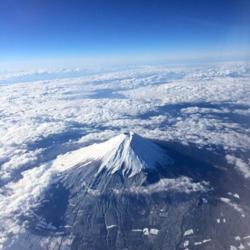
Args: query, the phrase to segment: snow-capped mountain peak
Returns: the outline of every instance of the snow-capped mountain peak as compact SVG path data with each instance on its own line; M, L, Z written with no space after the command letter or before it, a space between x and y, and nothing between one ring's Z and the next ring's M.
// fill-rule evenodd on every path
M58 159L57 164L59 163L61 170L65 170L76 165L83 164L93 161L100 161L101 163L99 168L97 174L103 170L107 170L112 174L122 170L122 174L131 177L139 173L143 170L148 169L153 169L160 165L167 165L171 164L172 160L162 148L148 139L144 138L133 132L129 132L127 133L123 133L108 140L104 142L92 145L67 154L63 156Z
M121 170L124 175L131 177L139 173L145 169L152 169L160 165L165 165L170 164L171 160L163 149L154 143L149 140L142 137L132 132L130 132L121 134L107 142L113 141L115 142L111 150L103 157L101 165L98 172L102 171L104 168L111 172L112 174L120 170Z

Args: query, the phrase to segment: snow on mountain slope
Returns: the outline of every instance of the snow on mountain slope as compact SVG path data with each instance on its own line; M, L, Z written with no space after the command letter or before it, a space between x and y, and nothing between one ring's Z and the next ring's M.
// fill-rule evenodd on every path
M166 152L157 145L150 141L132 132L123 133L105 142L97 144L92 145L70 153L58 158L55 164L61 170L65 170L78 164L82 163L86 163L91 161L98 160L102 162L99 168L98 173L105 169L109 171L112 175L113 174L121 169L124 176L125 175L131 177L137 174L146 169L153 169L159 165L170 165L173 161L166 153Z
M132 132L126 134L122 134L118 136L119 142L115 147L113 151L109 154L104 157L101 167L99 168L99 172L104 168L108 169L112 174L119 170L124 163L123 175L129 174L129 177L136 175L144 169L152 169L159 165L164 165L171 164L172 161L160 147L148 140L147 140Z

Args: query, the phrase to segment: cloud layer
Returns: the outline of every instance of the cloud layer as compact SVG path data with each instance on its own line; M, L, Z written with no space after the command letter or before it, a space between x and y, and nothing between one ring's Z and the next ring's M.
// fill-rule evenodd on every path
M16 234L21 230L15 220L21 211L25 212L35 205L41 191L53 173L50 169L55 158L71 150L77 149L95 142L105 140L122 132L133 131L146 137L167 141L177 142L183 145L194 145L199 148L205 147L209 150L220 149L227 162L234 165L245 177L249 178L250 112L250 65L243 63L222 65L211 65L207 67L191 68L177 68L145 66L136 68L89 75L49 80L37 80L33 82L22 82L23 78L16 79L12 84L0 84L0 179L1 211L6 211L1 215L0 244L5 241L7 231ZM42 181L36 190L27 179L27 178ZM11 81L11 77L6 77L2 79ZM61 72L55 72L56 77ZM29 71L26 75L33 75Z

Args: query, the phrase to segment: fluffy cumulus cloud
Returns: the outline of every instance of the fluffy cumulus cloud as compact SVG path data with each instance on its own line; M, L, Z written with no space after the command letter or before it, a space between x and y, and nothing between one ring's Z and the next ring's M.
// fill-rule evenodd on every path
M138 194L138 193L149 194L161 192L166 191L171 191L184 193L201 192L205 192L209 190L209 183L204 181L196 183L191 180L190 178L186 177L178 177L180 178L172 179L168 179L164 178L162 179L158 182L157 183L146 186L134 187L129 188L131 189L123 190L115 190L113 191L117 193L124 192L130 192Z
M36 200L49 177L45 172L52 166L51 162L57 157L69 151L77 149L95 142L105 140L124 131L133 131L143 136L164 141L173 142L183 145L192 145L198 148L220 149L226 162L235 166L245 177L249 178L250 112L250 65L245 63L236 63L224 65L212 65L193 68L187 67L174 68L164 67L146 66L123 70L85 75L80 70L34 73L30 72L7 75L1 74L0 95L0 178L1 211L6 211L0 215L1 227L1 232L8 230L14 234L17 230L12 220L18 215L20 206L26 211L35 204ZM24 182L27 178L42 181L35 189L30 182ZM6 235L2 235L0 242L4 242Z

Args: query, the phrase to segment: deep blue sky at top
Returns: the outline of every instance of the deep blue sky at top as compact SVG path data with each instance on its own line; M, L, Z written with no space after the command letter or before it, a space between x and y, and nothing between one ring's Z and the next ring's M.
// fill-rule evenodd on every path
M219 53L245 55L250 49L250 0L171 0L51 0L2 0L0 4L0 60L30 60L58 58L62 59L86 57L128 56L172 55L195 55L207 55L215 53L218 57Z

